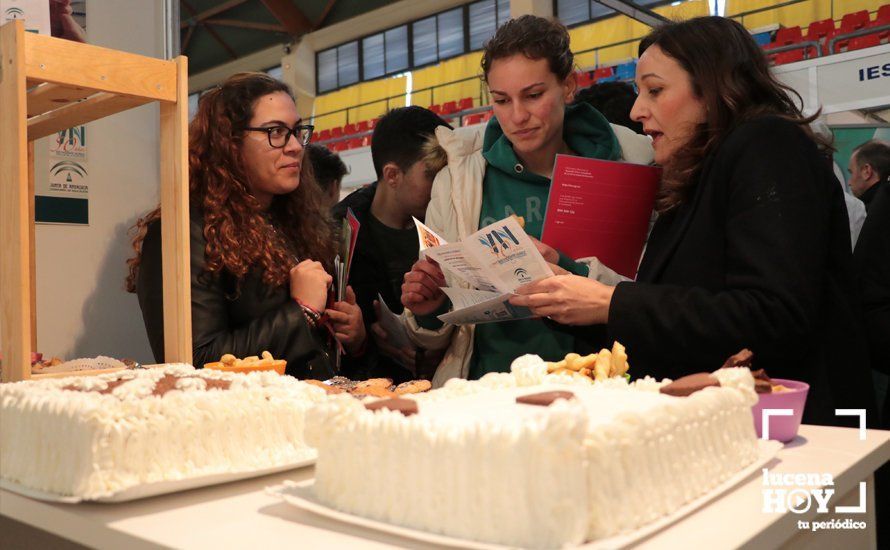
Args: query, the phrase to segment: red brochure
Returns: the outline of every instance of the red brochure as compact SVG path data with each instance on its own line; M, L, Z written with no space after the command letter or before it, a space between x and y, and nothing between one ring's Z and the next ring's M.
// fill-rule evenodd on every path
M542 233L542 241L574 259L595 256L608 267L633 280L635 276L647 234L661 175L661 168L630 163L598 160L557 154Z

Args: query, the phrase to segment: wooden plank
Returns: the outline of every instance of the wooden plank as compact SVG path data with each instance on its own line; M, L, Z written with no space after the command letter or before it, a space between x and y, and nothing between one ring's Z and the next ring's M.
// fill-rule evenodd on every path
M189 26L193 26L193 23L198 23L208 18L229 10L246 2L246 0L230 0L219 5L187 18L181 23L181 28L185 28Z
M314 29L318 29L322 27L335 4L336 4L336 0L328 0L326 5L321 14L315 22Z
M191 295L189 209L188 138L187 132L188 118L188 85L187 58L180 56L175 59L178 69L178 100L175 104L161 103L160 108L161 180L161 212L165 361L192 363Z
M28 139L32 141L55 133L70 128L77 126L151 102L151 99L130 97L101 92L90 97L85 100L39 115L28 120Z
M42 81L108 92L171 102L176 101L176 68L173 62L47 36L28 33L25 42L25 61L27 78Z
M36 270L36 236L35 229L36 225L35 210L35 142L30 141L27 148L28 180L28 188L27 192L29 207L28 219L29 233L29 253L30 257L29 266L30 296L31 351L37 351L37 306L36 297L37 293Z
M245 21L230 19L208 19L203 22L207 25L223 26L246 29L282 33L287 33L286 29L281 25L257 22Z
M290 35L296 36L313 30L314 26L297 5L290 0L260 0L263 4L272 15L281 23Z
M62 107L66 105L86 98L96 93L95 91L86 88L66 86L50 83L43 83L38 86L30 90L27 94L27 115L29 118Z
M34 224L29 217L27 153L25 74L25 58L22 46L25 36L23 21L17 20L0 27L0 103L2 110L0 121L0 206L0 347L3 353L2 382L25 380L30 376L31 339L30 260L29 224Z

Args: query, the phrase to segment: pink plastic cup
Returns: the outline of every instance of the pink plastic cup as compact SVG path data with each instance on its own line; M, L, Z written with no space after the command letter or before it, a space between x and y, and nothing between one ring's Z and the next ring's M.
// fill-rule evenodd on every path
M809 385L803 382L783 379L772 378L772 384L785 386L789 391L759 394L758 403L752 407L755 428L758 438L762 437L763 409L791 409L793 412L791 416L783 416L773 415L769 417L769 439L784 442L791 441L797 434L800 425L808 391Z

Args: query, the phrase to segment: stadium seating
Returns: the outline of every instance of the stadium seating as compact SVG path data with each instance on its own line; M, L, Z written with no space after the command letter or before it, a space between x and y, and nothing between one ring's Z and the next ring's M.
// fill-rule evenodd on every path
M847 51L852 51L881 45L881 36L878 34L871 34L850 39Z
M457 102L453 101L448 101L442 104L442 110L441 115L449 115L454 113L458 111Z
M781 28L777 30L773 44L781 46L795 44L799 42L803 39L801 28L798 25L793 27Z
M635 78L637 61L632 61L630 62L621 64L615 67L615 74L618 80L632 80Z
M613 67L602 67L595 69L593 75L593 79L595 83L600 82L605 82L617 80L617 77L614 73Z
M890 25L890 2L879 7L872 17L866 9L839 15L839 19L825 19L811 22L807 25L780 28L773 32L760 32L752 35L753 39L762 47L771 63L780 65L845 51L853 51L890 43L890 29L876 30ZM367 146L370 142L369 137L352 139L348 136L373 130L377 118L339 127L324 129L313 134L313 141L340 140L330 145L333 150L343 150L360 146ZM620 81L631 81L635 78L636 60L612 66L605 66L575 73L580 88L588 87L599 82ZM430 110L446 118L457 118L451 116L477 107L473 97L464 97L457 101L449 101L428 106ZM485 123L492 115L491 111L462 116L460 123L464 126ZM812 46L804 46L774 53L770 50L796 45L803 42L818 42L822 51ZM874 28L874 32L863 36L849 37L843 36L852 32L859 32ZM830 52L828 48L832 40L839 36L843 38L834 42L834 51Z

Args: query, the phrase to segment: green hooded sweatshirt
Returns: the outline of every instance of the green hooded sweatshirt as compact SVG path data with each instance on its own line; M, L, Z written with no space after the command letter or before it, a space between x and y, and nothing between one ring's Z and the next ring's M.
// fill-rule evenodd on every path
M483 186L483 193L479 227L483 227L513 214L524 217L526 233L538 239L541 235L551 181L547 178L525 170L496 119L492 117L486 129L483 144L483 155L487 163ZM512 360L525 353L537 354L546 360L559 360L574 349L574 340L571 335L553 330L540 319L479 324L476 328L473 353L469 371L469 379L476 379L489 372L508 372ZM607 121L600 113L586 103L566 107L563 137L572 152L578 156L608 160L620 160L621 151L618 141ZM588 268L560 254L559 266L579 275L587 276Z

